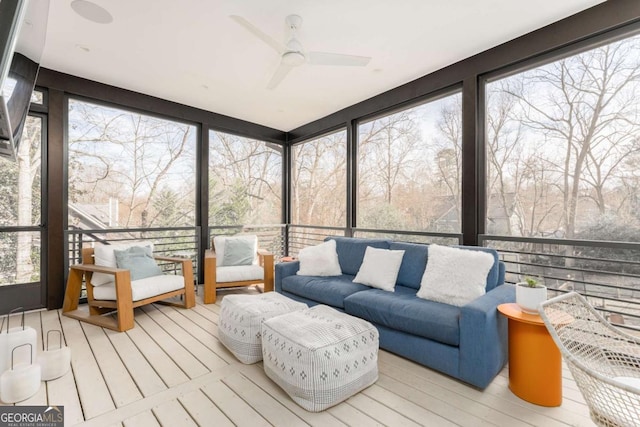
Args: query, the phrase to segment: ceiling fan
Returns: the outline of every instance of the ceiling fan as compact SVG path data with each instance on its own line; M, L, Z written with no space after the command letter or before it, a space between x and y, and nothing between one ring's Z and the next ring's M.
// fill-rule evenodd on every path
M297 15L290 15L285 18L286 25L290 30L290 36L285 43L280 43L242 17L233 14L229 17L275 50L281 57L279 65L269 82L266 88L271 89L275 89L292 69L306 63L313 65L350 66L366 66L371 59L370 57L323 52L309 52L305 51L302 45L298 40L296 36L296 32L300 27L302 23L302 18Z

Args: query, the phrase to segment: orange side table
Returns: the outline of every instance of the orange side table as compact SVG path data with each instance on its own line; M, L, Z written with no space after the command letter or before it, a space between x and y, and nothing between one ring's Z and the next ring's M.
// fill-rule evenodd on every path
M548 332L540 316L524 313L517 304L511 303L498 305L498 311L508 318L509 362L509 388L517 396L529 402L543 406L560 406L562 402L562 379L561 354Z

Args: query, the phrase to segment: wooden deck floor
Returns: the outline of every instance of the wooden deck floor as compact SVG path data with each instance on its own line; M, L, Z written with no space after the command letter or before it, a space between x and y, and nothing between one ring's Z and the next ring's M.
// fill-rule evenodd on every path
M309 413L298 406L277 386L266 377L260 363L247 366L238 362L216 338L220 297L217 305L203 305L200 296L197 306L190 311L156 304L135 311L136 328L124 333L117 333L64 317L57 310L27 313L26 323L39 332L39 345L49 329L62 329L66 343L72 349L72 369L65 377L43 383L38 393L20 405L64 405L66 425L107 426L270 426L318 425L323 427L340 425L359 426L385 425L390 426L475 426L486 425L509 426L593 426L587 408L568 371L564 369L564 399L562 407L547 408L530 404L514 396L508 388L508 368L504 369L486 390L481 391L385 351L379 354L379 379L375 384L344 402L322 413ZM239 291L229 290L225 294L248 291L244 289Z

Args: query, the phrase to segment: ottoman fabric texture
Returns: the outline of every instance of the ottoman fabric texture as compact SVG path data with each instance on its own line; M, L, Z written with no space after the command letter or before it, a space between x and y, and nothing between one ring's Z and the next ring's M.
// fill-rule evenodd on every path
M262 325L262 345L264 369L268 376L290 395L295 402L308 411L317 412L337 404L374 383L378 378L377 360L378 356L379 336L377 329L367 321L345 314L327 306L319 305L306 310L298 311L266 320Z
M294 311L307 308L306 304L298 302L274 292L269 292L258 295L229 295L224 297L221 304L221 310L219 318L218 333L219 340L230 350L239 361L246 364L251 364L262 360L261 339L261 324L263 320Z

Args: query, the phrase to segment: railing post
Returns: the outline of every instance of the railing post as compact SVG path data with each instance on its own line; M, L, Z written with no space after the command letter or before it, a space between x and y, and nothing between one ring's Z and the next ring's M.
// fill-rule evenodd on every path
M283 244L284 254L282 255L289 256L290 250L289 246L289 242L290 224L286 224L284 228Z

